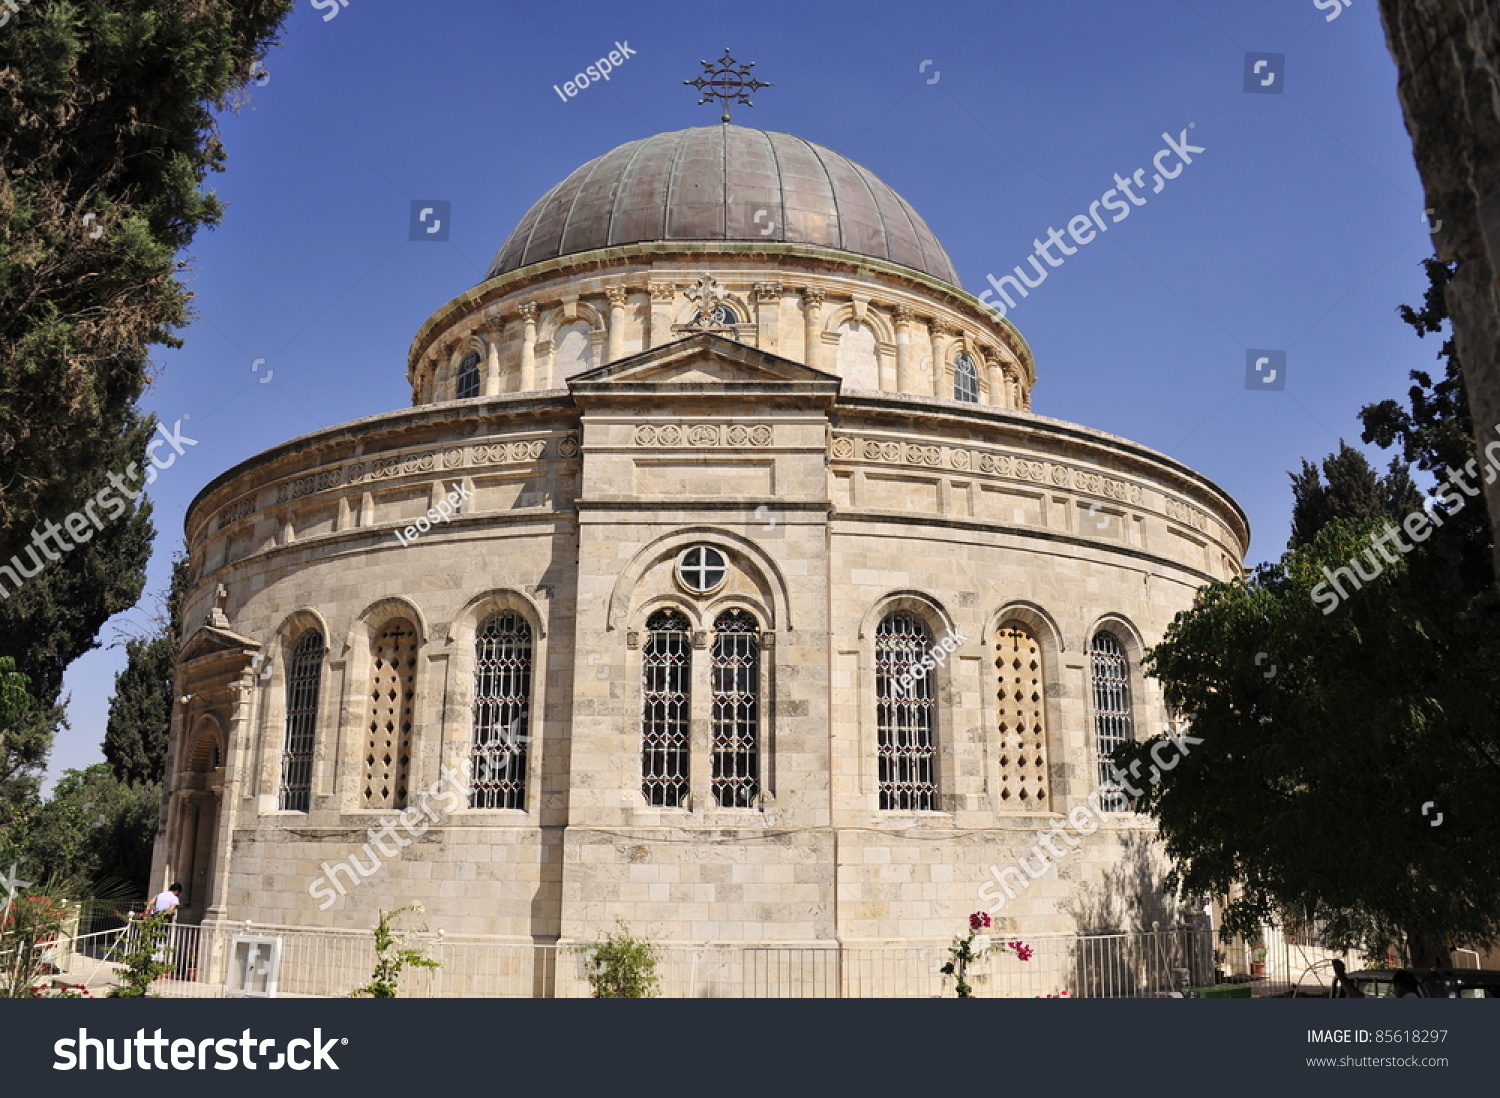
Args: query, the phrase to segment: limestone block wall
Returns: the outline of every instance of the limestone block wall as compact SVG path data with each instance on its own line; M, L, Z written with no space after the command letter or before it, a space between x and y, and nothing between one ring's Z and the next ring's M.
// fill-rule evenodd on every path
M317 433L241 464L205 489L187 518L194 582L184 619L207 623L185 650L178 684L203 698L174 732L174 821L158 853L158 875L170 875L191 849L204 853L202 915L292 926L368 926L375 911L419 900L448 933L563 941L590 937L619 918L663 941L943 942L977 908L990 865L1011 866L1099 785L1088 644L1101 627L1119 639L1129 664L1135 734L1157 734L1168 719L1139 659L1203 581L1236 575L1248 536L1240 510L1213 484L1158 454L1113 437L1013 410L783 381L727 395L693 378L717 369L709 362L680 385L629 378L590 382L570 396L520 393L421 407ZM407 805L470 753L476 628L497 612L519 614L532 628L533 687L524 808L480 810L454 804L397 850L325 909L308 887L354 857L372 863L369 835L404 807L367 802L374 638L385 623L406 619L414 631ZM879 808L873 631L892 608L920 616L932 635L964 638L937 674L938 798L930 812ZM1095 929L1149 901L1150 834L1121 813L1004 907L1016 934ZM761 795L751 807L719 807L708 794L711 723L707 664L715 615L730 607L750 611L761 627ZM649 806L641 793L642 635L648 615L670 604L692 621L691 800L680 807ZM1045 738L1034 775L1017 778L1000 725L1000 628L1018 620L1036 637ZM308 628L326 637L308 812L279 807L291 648ZM720 548L729 563L724 587L701 597L684 590L674 570L680 552L697 543ZM473 495L461 513L405 544L396 535L456 485ZM198 751L204 728L214 729L222 760Z

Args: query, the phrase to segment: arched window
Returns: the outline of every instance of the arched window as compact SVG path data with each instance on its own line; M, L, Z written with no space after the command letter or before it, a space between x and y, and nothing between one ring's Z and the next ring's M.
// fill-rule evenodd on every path
M455 399L468 399L480 396L480 374L479 369L481 358L477 352L470 352L461 361L457 373L455 389Z
M316 630L309 629L303 633L293 648L287 671L284 738L279 789L280 809L307 813L310 805L311 778L322 663L325 650L323 636Z
M370 704L367 741L364 759L361 807L377 809L405 808L412 739L412 718L417 648L417 631L407 620L397 619L387 624L375 640L372 649Z
M999 628L996 642L998 682L998 744L1000 767L1000 799L1007 807L1040 808L1045 806L1047 781L1044 683L1040 649L1035 635L1022 622L1011 620Z
M689 791L689 756L691 651L688 619L681 612L668 609L654 612L646 623L648 637L643 653L642 791L648 806L681 807Z
M472 764L469 807L485 809L525 809L531 687L533 666L532 631L528 623L515 613L491 615L476 632L471 747Z
M931 661L931 636L924 624L912 614L898 610L881 621L875 635L880 809L932 810L935 806L936 791L935 707Z
M720 614L715 623L715 636L712 652L712 788L718 806L752 808L759 793L760 652L758 623L750 613L736 609Z
M979 403L978 379L976 365L969 355L961 353L954 359L954 399L962 402Z
M1119 812L1128 811L1129 801L1114 779L1109 761L1109 754L1120 745L1134 740L1130 685L1130 672L1128 660L1118 638L1108 631L1101 630L1095 634L1091 644L1092 679L1097 753L1099 763L1100 789L1106 793L1101 802L1105 810Z

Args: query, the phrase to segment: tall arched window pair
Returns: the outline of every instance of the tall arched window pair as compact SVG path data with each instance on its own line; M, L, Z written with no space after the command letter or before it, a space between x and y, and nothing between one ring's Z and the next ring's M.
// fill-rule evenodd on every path
M746 611L732 608L716 618L710 658L711 795L720 807L753 808L761 791L760 764L760 629L755 617ZM642 733L641 790L648 806L682 807L691 791L690 755L693 658L689 621L681 611L666 609L653 613L647 620L642 662Z
M934 652L933 636L922 620L906 610L888 614L876 628L875 663L879 808L883 810L932 811L938 804L936 671L925 658ZM1020 621L1007 621L997 631L995 651L1001 801L1008 807L1043 809L1048 795L1045 688L1039 644L1033 632ZM1100 788L1106 791L1105 808L1123 812L1129 807L1113 778L1107 757L1117 746L1134 739L1128 661L1117 637L1101 629L1091 641L1093 708Z

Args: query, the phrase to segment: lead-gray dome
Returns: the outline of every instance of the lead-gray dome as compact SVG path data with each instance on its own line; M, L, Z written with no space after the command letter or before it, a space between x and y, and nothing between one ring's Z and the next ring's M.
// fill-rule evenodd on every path
M623 144L575 170L533 206L502 245L486 277L491 278L537 262L609 246L658 241L722 241L784 242L833 248L910 267L955 286L961 285L951 260L924 221L904 199L864 167L827 148L788 134L721 124L665 133Z

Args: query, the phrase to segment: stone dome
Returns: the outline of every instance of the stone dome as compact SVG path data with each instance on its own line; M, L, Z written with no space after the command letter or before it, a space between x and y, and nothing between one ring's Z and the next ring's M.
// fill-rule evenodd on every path
M954 264L922 218L909 203L867 169L832 150L793 135L731 125L715 125L664 133L623 144L578 168L531 207L501 247L486 277L492 278L538 262L610 246L659 241L754 241L817 245L907 266L959 288Z

